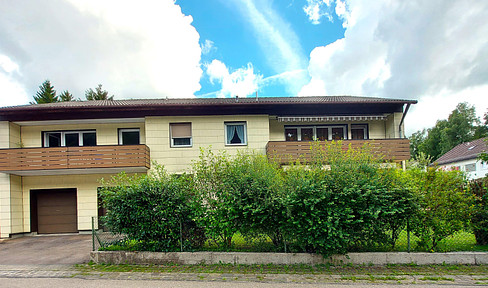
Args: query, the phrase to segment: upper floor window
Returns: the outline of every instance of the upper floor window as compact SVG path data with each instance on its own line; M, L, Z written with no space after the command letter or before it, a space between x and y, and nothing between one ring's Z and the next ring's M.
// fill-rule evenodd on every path
M224 123L225 125L225 137L226 145L247 145L247 134L246 123L244 122L227 122L229 123Z
M139 128L124 128L118 130L119 144L122 145L139 145L140 143L140 132Z
M192 145L192 136L191 123L170 123L170 129L171 147L191 147Z
M92 146L96 146L96 131L90 131L60 131L44 132L43 143L44 147L61 147Z
M285 141L310 141L317 140L321 141L334 140L338 140L347 139L347 125L330 125L326 126L311 126L289 127L285 127Z

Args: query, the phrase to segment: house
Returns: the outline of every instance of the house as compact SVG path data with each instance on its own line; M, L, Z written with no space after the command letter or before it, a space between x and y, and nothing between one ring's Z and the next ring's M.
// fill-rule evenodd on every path
M478 139L470 142L466 142L458 145L437 159L434 163L438 165L440 169L447 170L458 170L466 172L467 177L471 180L485 177L488 173L488 163L485 162L478 159L479 155L484 152L488 152L488 137Z
M231 154L243 149L250 149L285 159L306 155L309 150L310 140L317 139L321 141L344 140L344 147L370 142L389 160L400 162L409 159L409 142L404 133L404 119L409 107L417 101L407 100L344 96L330 97L296 97L209 99L114 100L65 102L0 108L0 191L0 237L10 237L17 234L36 233L56 233L77 232L92 229L92 216L97 216L98 208L97 189L100 185L99 180L123 171L130 173L147 173L153 160L161 164L171 173L179 173L188 169L193 161L198 159L201 147L227 151Z

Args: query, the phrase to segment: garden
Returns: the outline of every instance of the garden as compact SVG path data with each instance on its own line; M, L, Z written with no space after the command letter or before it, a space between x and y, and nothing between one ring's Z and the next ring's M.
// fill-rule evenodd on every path
M94 231L102 250L159 251L244 251L267 252L310 252L326 256L361 251L488 251L488 212L487 179L470 183L460 171L441 171L433 167L402 170L374 156L369 146L343 151L339 142L333 142L326 146L311 145L312 161L307 163L297 161L284 166L264 155L248 152L230 155L203 149L188 174L172 175L156 164L151 174L130 176L123 173L101 183L100 198L106 213L100 220L105 230L124 236L115 241L103 239L104 233Z

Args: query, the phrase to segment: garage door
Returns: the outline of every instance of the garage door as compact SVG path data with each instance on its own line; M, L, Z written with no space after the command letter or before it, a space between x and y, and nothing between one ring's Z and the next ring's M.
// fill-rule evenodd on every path
M37 232L40 234L63 233L68 233L77 232L77 202L76 189L56 189L52 190L35 190L37 201Z

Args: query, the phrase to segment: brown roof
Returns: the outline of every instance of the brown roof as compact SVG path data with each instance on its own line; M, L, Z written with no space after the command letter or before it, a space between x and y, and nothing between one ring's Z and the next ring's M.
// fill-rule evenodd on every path
M466 142L458 145L443 155L435 161L438 165L442 165L455 162L477 158L481 153L488 151L488 147L487 140L488 142L488 137L478 139L470 142Z
M350 96L317 96L315 97L290 97L214 98L180 98L158 99L108 100L63 102L6 107L0 108L0 120L15 121L49 120L58 119L100 118L136 117L174 115L206 115L225 114L229 115L240 114L267 114L276 115L280 113L284 115L302 115L332 114L342 115L353 113L388 113L401 111L404 104L414 104L418 101L412 100Z

